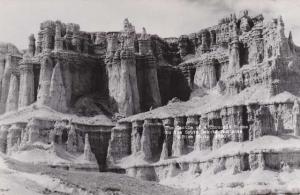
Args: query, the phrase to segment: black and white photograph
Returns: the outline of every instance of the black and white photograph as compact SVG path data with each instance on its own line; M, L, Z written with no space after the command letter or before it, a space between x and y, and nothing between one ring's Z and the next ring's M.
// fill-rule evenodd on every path
M0 195L300 195L300 0L0 0Z

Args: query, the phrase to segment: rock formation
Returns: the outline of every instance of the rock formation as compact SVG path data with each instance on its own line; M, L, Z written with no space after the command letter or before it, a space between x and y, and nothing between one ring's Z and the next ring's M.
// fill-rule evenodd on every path
M184 176L186 171L201 177L206 174L217 174L226 170L233 174L240 174L244 171L251 171L258 169L280 170L284 166L299 167L300 156L297 148L281 148L282 139L275 139L281 136L296 140L300 133L300 110L299 105L300 87L300 48L293 43L292 36L285 37L283 20L280 16L265 24L263 15L253 17L245 10L240 16L231 15L220 20L218 24L187 35L178 37L164 38L146 32L145 27L140 34L128 19L124 19L123 30L115 32L87 32L80 29L79 25L71 23L66 24L59 21L46 21L40 24L37 40L30 34L28 48L23 54L10 44L0 45L0 113L6 115L0 116L0 151L9 155L15 152L41 147L50 148L64 150L70 155L81 156L87 161L97 161L101 170L110 170L125 171L136 177L160 181L169 177ZM270 150L268 139L279 140L278 151ZM133 165L121 164L129 158L141 157L141 161ZM266 141L257 148L241 149L243 145ZM233 152L223 151L230 144L237 147Z
M88 134L85 135L85 139L84 154L84 160L89 161L95 161L95 157L92 151L91 152L91 148L89 140Z
M25 55L23 59L20 63L20 81L19 98L18 107L21 108L22 108L31 104L34 102L34 80L33 63L28 56Z
M268 141L280 137L297 140L299 135L299 91L300 65L298 57L300 50L293 42L291 36L285 38L284 29L284 24L281 17L274 19L266 24L262 15L253 17L245 10L238 18L234 14L221 20L218 24L188 35L183 35L178 38L165 38L166 44L157 40L143 30L142 35L137 35L138 45L136 52L136 66L141 113L118 120L116 126L112 132L109 147L109 159L116 159L108 167L125 167L127 173L135 177L147 179L153 179L156 175L156 181L163 181L169 177L173 177L180 180L184 176L186 171L198 177L229 171L232 174L239 175L246 171L282 170L285 165L299 167L298 148L288 146L288 150L278 143L278 150L270 149L274 144ZM191 95L189 101L170 101L167 105L156 108L155 100L163 99L165 86L160 84L160 77L158 76L158 85L151 81L159 90L161 98L157 98L158 94L151 96L145 87L149 79L140 75L146 74L155 75L154 71L141 70L140 63L147 66L144 55L155 57L157 75L160 75L160 67L165 61L175 63L184 76L184 83L188 85ZM128 165L122 164L122 159L132 158L141 153L144 161ZM114 49L114 58L105 58L115 60L111 63L119 63L120 59L117 45ZM163 52L169 50L169 57ZM260 147L251 147L257 143ZM133 43L129 41L120 44L125 44ZM231 146L237 147L230 150ZM133 35L131 40L136 39ZM266 141L261 145L262 140Z
M50 99L50 107L54 109L61 112L66 112L67 110L67 106L66 93L62 77L61 66L59 62L55 65L51 78L51 82L49 91Z
M144 125L143 126L143 132L141 140L141 150L143 159L148 160L150 160L152 158L151 143L150 137L151 135L151 130L150 126L149 121L145 121Z
M71 152L77 152L77 140L75 128L73 124L70 124L70 129L68 133L67 148L68 151Z
M293 111L293 125L294 135L296 136L300 136L300 110L299 103L296 99L294 102Z
M166 141L163 143L162 150L160 157L160 160L163 160L168 159L168 153L167 142Z

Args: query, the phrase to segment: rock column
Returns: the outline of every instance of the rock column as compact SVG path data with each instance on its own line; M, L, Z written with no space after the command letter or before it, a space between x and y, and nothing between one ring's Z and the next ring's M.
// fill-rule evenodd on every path
M174 129L174 119L172 118L167 118L162 120L164 132L164 136L165 136L164 142L166 142L168 152L168 156L171 156L172 154L172 149Z
M201 39L202 40L201 51L203 53L205 53L211 49L209 48L210 42L209 37L209 33L206 29L206 31L202 32Z
M61 31L61 23L57 21L56 23L55 32L55 45L54 47L56 51L63 50L63 39L61 35L62 34Z
M186 151L184 140L185 140L185 128L186 118L182 116L178 116L180 117L175 117L174 122L174 126L175 126L173 138L172 152L172 156L179 156L183 155Z
M240 120L238 112L237 107L229 107L228 109L227 107L228 121L228 125L230 132L230 140L233 141L237 142L241 141L240 138L240 133L241 135L240 129L239 120Z
M63 81L60 62L59 64L59 62L55 65L51 78L51 82L49 92L50 98L50 102L49 106L55 110L59 111L60 112L66 112L68 108L67 109L66 90Z
M160 156L160 160L163 160L168 159L169 156L168 151L166 139L163 143L162 151Z
M155 58L153 55L151 48L151 42L150 37L146 32L145 28L143 28L143 32L139 40L138 39L139 45L139 55L143 57L146 61L145 66L141 68L144 69L144 75L145 85L146 87L144 97L146 98L145 103L146 101L146 108L148 109L152 107L153 108L157 107L161 105L161 96L160 94L158 81L157 74L157 63Z
M0 88L2 85L2 80L4 75L5 65L5 58L1 56L0 59ZM0 99L1 97L1 89L0 91Z
M217 63L213 60L206 60L205 64L206 62L208 65L209 66L202 68L198 68L199 70L202 69L202 71L208 71L203 76L206 78L202 78L200 82L202 83L200 84L211 89L216 86L217 82L216 71L215 63Z
M257 109L255 113L254 132L254 137L256 138L260 137L264 135L270 135L274 134L275 129L275 125L274 120L271 114L268 106L260 106L259 109Z
M108 55L111 53L113 53L117 51L118 45L118 34L113 32L109 32L111 33L107 33L107 49Z
M85 139L84 154L84 160L89 161L95 161L96 159L94 153L92 152L89 140L89 138L88 134L85 135Z
M256 119L255 114L255 113L259 106L258 104L251 104L247 106L248 121L249 127L249 140L252 141L254 140L255 136L255 134L254 133L256 128L255 127L256 122L255 124Z
M33 143L39 140L40 134L40 127L39 120L35 118L32 118L28 123L26 129L27 127L28 135L28 141L29 143Z
M8 129L7 142L7 153L10 154L11 154L12 151L16 150L19 146L17 145L18 143L21 139L22 127L21 128L20 124L14 124Z
M192 115L187 117L186 128L186 140L189 152L190 150L191 152L194 148L195 141L197 130L198 125L199 127L199 116L195 115Z
M143 132L141 142L141 146L142 156L144 160L150 160L152 159L151 142L151 125L152 121L148 119L146 120L145 121L143 127Z
M240 67L240 59L239 48L239 44L238 35L235 33L234 37L229 46L229 62L228 71L228 75L235 74L238 70Z
M75 127L72 123L70 126L70 129L68 133L67 148L68 151L71 152L77 152L77 141Z
M18 71L17 73L15 69L12 74L11 74L9 90L7 98L6 107L6 112L15 111L18 109L19 90L19 76Z
M154 153L153 157L158 158L160 153L162 149L163 141L163 136L162 132L163 132L161 120L159 119L153 119L149 121L148 122L149 126L148 126L151 130L150 129L151 136L150 134L151 145L151 149L153 155Z
M300 136L300 108L299 103L296 99L294 102L293 111L293 125L294 135L296 136Z
M198 130L198 134L199 138L196 138L195 150L202 150L211 149L212 144L213 132L209 130L208 125L208 118L207 114L202 114L204 115L201 115L199 128Z
M111 140L110 138L109 145L107 155L107 163L108 165L112 165L118 160L122 158L131 154L131 132L132 130L131 123L127 122L118 122L116 126L112 129L111 136Z
M13 68L12 61L12 57L13 56L9 55L7 57L6 55L6 60L4 72L2 80L1 94L0 107L0 114L4 113L5 111L7 98L9 90L10 82L11 78L12 66Z
M0 152L5 153L7 152L7 139L9 126L7 125L3 125L2 127L1 125L0 132Z
M27 52L31 57L35 55L35 38L33 34L32 33L29 37L29 39L28 52Z
M54 39L51 38L55 36L54 35L50 27L51 26L46 26L43 32L43 48L44 46L43 50L48 51L52 50L53 48L54 50Z
M133 154L134 154L141 150L141 139L143 128L143 121L137 120L132 122L132 126L131 143L131 150Z
M34 101L34 79L33 66L32 62L28 59L29 60L23 60L19 67L20 73L20 80L19 99L19 108L21 108L29 105L33 103Z
M148 54L146 57L147 63L144 76L145 74L146 96L150 99L146 102L148 102L148 105L145 106L148 108L155 108L161 106L161 96L160 94L158 81L157 74L157 65L156 60L152 54Z
M38 34L38 38L36 48L35 53L38 54L42 52L43 46L42 48L43 34L41 30Z
M135 56L132 50L128 49L125 49L121 51L121 60L120 81L120 92L119 90L120 96L119 103L118 101L119 112L125 115L125 116L129 116L134 114L140 112L140 102L138 88L137 84L136 69L136 65Z
M37 99L37 103L40 105L45 105L49 106L50 104L50 88L51 80L53 69L53 63L51 58L49 57L45 57L42 62L41 65L39 84L39 89Z

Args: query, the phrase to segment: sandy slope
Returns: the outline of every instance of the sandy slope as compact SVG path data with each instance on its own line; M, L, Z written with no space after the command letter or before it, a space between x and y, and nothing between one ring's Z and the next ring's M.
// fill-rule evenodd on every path
M47 188L53 191L65 193L71 193L73 189L67 187L61 184L60 180L51 177L46 175L35 174L22 172L11 169L7 166L2 156L0 156L0 194L7 195L36 195L43 194Z
M53 169L37 164L26 163L7 158L6 156L0 154L0 195L30 195L53 194L57 194L88 195L109 195L113 192L117 195L157 195L161 194L170 195L185 195L186 192L161 185L155 182L141 181L122 174L110 173L65 171L58 169Z

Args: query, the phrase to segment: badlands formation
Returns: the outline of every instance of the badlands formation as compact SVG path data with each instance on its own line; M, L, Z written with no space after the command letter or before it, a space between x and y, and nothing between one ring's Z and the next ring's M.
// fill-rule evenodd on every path
M22 162L40 164L54 168L70 170L101 171L111 171L145 180L157 181L162 184L184 189L203 194L242 193L300 193L300 186L300 107L299 103L300 89L300 48L293 43L292 34L285 36L284 23L281 17L266 22L261 14L254 17L248 15L248 11L244 11L238 16L233 14L220 20L218 24L187 35L169 38L162 38L153 34L147 34L145 27L141 33L137 33L134 26L125 18L122 31L114 32L87 32L80 30L79 25L71 23L66 24L59 21L46 21L41 24L37 37L30 35L28 49L21 53L14 45L2 43L0 47L0 150L8 158Z

